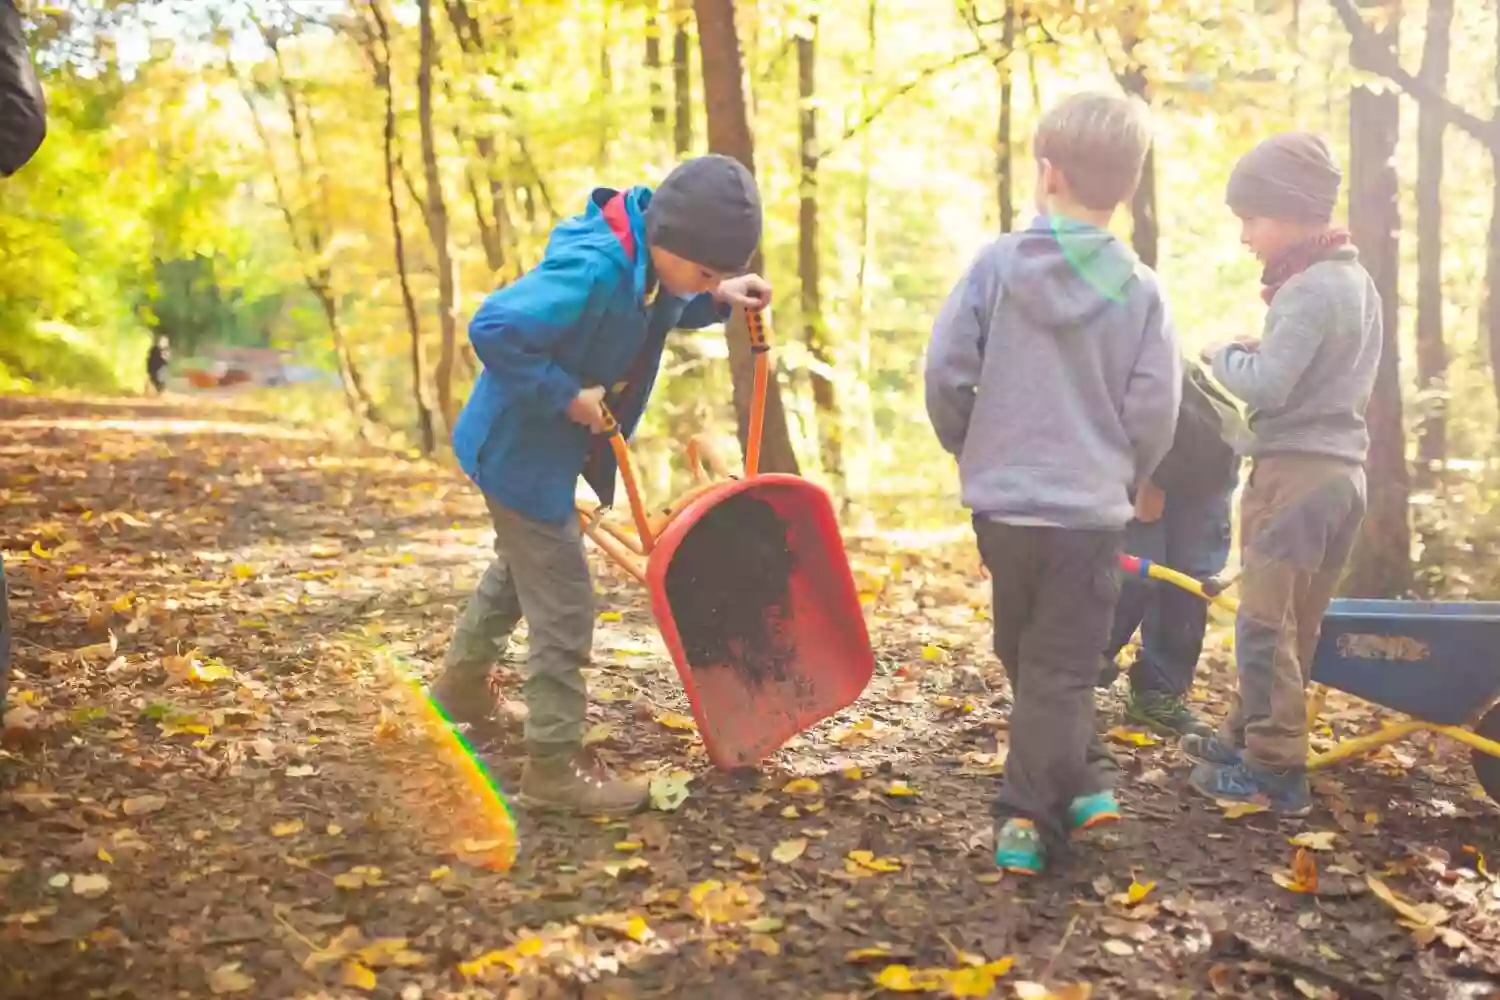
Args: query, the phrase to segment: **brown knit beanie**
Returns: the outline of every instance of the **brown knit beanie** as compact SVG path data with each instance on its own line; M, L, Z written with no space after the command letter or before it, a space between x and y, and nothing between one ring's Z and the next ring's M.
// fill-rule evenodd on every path
M1226 195L1228 206L1241 217L1268 217L1308 223L1326 223L1331 220L1337 201L1342 174L1323 139L1315 134L1293 132L1280 134L1262 142L1238 161L1229 180Z

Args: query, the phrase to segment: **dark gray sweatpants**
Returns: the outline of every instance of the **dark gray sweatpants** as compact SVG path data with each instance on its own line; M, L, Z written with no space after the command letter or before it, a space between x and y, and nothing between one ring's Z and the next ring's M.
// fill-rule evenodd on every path
M993 580L994 649L1006 670L1013 688L1009 751L995 812L1001 818L1017 816L1032 819L1049 844L1066 842L1068 805L1074 798L1113 788L1115 763L1099 742L1095 724L1094 690L1099 676L1100 653L1108 639L1121 583L1118 565L1124 531L1097 531L1011 525L975 518L980 554Z

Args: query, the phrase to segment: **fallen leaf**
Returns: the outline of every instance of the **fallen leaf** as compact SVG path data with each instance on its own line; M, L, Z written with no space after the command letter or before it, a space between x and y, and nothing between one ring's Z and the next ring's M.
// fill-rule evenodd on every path
M1408 928L1417 931L1436 928L1447 921L1451 915L1445 908L1436 903L1414 904L1406 900L1396 893L1380 879L1373 875L1366 874L1366 882L1372 892L1399 914L1399 923Z
M820 783L814 779L805 777L792 780L782 787L783 793L794 795L811 796L820 794L821 790Z
M761 864L761 859L758 851L752 848L741 846L736 849L735 854L736 859L749 866L758 868Z
M614 850L625 852L633 852L640 851L643 845L639 842L635 841L619 841L614 844Z
M289 837L301 832L304 828L303 820L299 818L274 824L270 827L271 836L279 838Z
M746 923L745 926L748 931L755 933L768 934L781 931L784 927L784 921L774 917L761 917Z
M114 859L111 853L101 846L97 850L96 855L100 861L111 864L114 863Z
M343 966L340 980L343 985L367 991L373 990L377 984L377 977L374 971L357 961L349 961Z
M222 965L215 969L209 978L209 989L215 995L224 995L248 991L254 987L255 983L253 979L239 971L241 963L236 962Z
M1278 885L1291 891L1301 893L1316 893L1318 882L1317 867L1312 855L1304 848L1299 847L1294 857L1291 872L1277 871L1272 874L1273 881Z
M622 613L615 611L607 611L599 614L599 621L609 623L617 623L622 621Z
M944 660L946 656L945 651L940 647L928 644L924 646L921 652L922 660L930 662L940 662Z
M666 712L655 717L658 723L670 729L689 731L698 729L696 722L690 717L676 713Z
M1161 739L1147 732L1122 726L1117 726L1108 730L1106 735L1111 739L1121 744L1142 747L1152 746L1160 743Z
M808 845L808 840L804 838L795 838L783 841L776 846L771 853L772 860L782 864L789 864L802 856Z
M1335 847L1335 841L1338 836L1337 832L1331 831L1307 831L1292 837L1289 841L1292 845L1316 851L1333 851Z
M587 730L583 738L583 743L587 746L605 742L613 738L615 734L613 727L607 723L596 723Z
M576 922L581 925L606 930L620 937L640 943L654 937L654 933L644 918L638 915L606 913L578 918Z
M863 779L864 775L862 769L857 766L851 766L844 769L841 774L845 779L853 781L859 781Z
M287 768L285 772L286 776L290 778L297 778L311 776L316 773L316 768L311 765L295 765Z
M1268 811L1268 806L1249 802L1234 802L1223 800L1216 800L1225 817L1231 820Z
M890 958L893 954L893 950L889 944L881 943L872 947L850 950L845 955L845 961L852 964L857 964Z
M612 877L616 878L636 872L645 872L650 870L650 861L637 855L623 860L607 862L602 865L602 869Z
M783 818L790 819L794 819L799 818L801 814L797 807L789 805L783 808L780 813Z
M1081 983L1058 987L1054 989L1035 982L1019 982L1014 985L1016 1000L1091 1000L1092 988L1089 984Z
M1154 881L1142 883L1132 877L1132 883L1124 893L1118 893L1111 896L1111 902L1126 908L1133 907L1142 902L1152 891L1156 885Z
M886 857L877 858L872 852L865 850L855 850L848 853L845 867L847 872L857 874L863 871L886 873L900 871L902 866L898 858Z
M93 899L101 897L109 891L110 885L109 879L101 874L82 874L72 877L72 893L86 899Z
M897 992L935 992L943 989L946 984L942 969L914 969L905 965L887 965L874 978L877 985L885 989Z
M132 817L154 813L165 807L168 801L165 796L148 794L142 796L125 799L122 804L124 815Z
M1124 957L1129 956L1134 954L1135 948L1127 942L1115 939L1109 939L1104 942L1102 947L1107 952L1113 955Z
M387 884L381 878L381 868L361 865L353 867L347 872L334 876L333 881L337 887L348 890L354 890L370 886L379 886Z
M914 789L910 788L906 781L902 780L893 780L885 791L885 794L890 797L907 797L914 796L918 794Z
M692 777L691 772L681 771L674 771L668 774L653 776L649 786L649 794L653 808L662 811L675 811L689 798L689 787Z

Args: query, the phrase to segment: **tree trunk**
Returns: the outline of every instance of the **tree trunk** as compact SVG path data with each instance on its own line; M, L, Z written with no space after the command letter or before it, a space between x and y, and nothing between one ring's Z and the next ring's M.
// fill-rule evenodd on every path
M455 270L449 243L447 210L437 158L435 131L433 123L432 79L436 45L430 0L419 0L420 44L418 81L419 95L419 120L426 191L429 228L437 262L439 285L440 351L435 376L439 407L447 432L451 435L458 415L453 392L453 378L456 355Z
M868 273L871 251L870 177L873 164L873 154L869 129L860 135L860 169L858 190L859 220L859 253L856 274L855 307L853 328L857 333L855 394L858 398L859 450L852 462L846 455L850 493L863 496L871 492L873 477L873 462L876 451L876 433L871 385L872 363L872 340L866 318L868 307ZM860 111L862 119L868 114L870 99L869 90L876 71L878 0L869 0L866 15L866 64L860 87Z
M799 243L798 262L804 340L812 360L811 378L822 467L839 494L843 492L842 428L837 406L834 378L837 368L830 346L827 342L820 295L820 271L818 170L819 166L816 67L819 16L813 13L808 20L808 29L796 41L799 88L799 117L801 174L799 196Z
M1382 300L1383 348L1374 390L1366 415L1372 441L1368 460L1369 492L1368 511L1347 584L1352 595L1363 597L1397 597L1408 592L1411 582L1410 528L1408 520L1409 472L1406 459L1399 369L1398 304L1399 230L1399 192L1395 156L1399 135L1399 93L1393 89L1378 90L1356 86L1350 98L1350 229L1364 264L1372 276ZM1381 43L1394 48L1399 28L1399 0L1364 0L1365 6L1385 6L1389 12ZM1357 45L1351 50L1356 69L1371 70Z
M602 12L601 37L599 51L599 88L596 101L600 116L597 131L597 143L596 165L601 172L608 167L610 142L614 124L614 101L610 47L613 35L612 15L613 7L611 0L601 0Z
M1441 188L1444 165L1445 117L1441 109L1425 103L1419 107L1417 184L1418 278L1416 337L1420 421L1418 431L1418 467L1423 478L1431 482L1446 460L1446 377L1448 360L1444 337L1442 273L1442 211ZM1450 58L1454 0L1429 0L1421 75L1439 91L1445 90Z
M309 211L305 235L299 225L290 192L277 166L274 144L256 105L250 88L239 75L232 58L226 55L226 67L236 82L251 114L253 126L266 154L278 206L285 222L307 286L319 303L325 317L334 346L335 359L347 405L358 426L361 437L369 439L372 429L381 422L381 413L366 389L343 330L337 300L332 290L332 274L325 250L325 237L316 216ZM311 200L307 189L319 180L313 177L302 147L301 127L296 102L282 73L280 78L294 137L300 195L296 202L306 204ZM278 53L278 70L282 69Z
M1132 229L1132 246L1140 260L1148 267L1157 268L1160 234L1157 211L1155 155L1154 143L1145 156L1140 182L1131 201ZM1129 64L1120 81L1124 89L1149 104L1149 87L1145 69L1136 61L1135 50L1138 40L1126 37L1123 42Z
M1011 232L1015 226L1013 132L1013 75L1012 70L1016 36L1016 0L1006 0L1002 15L1002 42L1004 49L1002 60L995 63L1000 85L1000 103L996 143L996 175L1000 228L1002 232Z
M489 270L494 274L504 270L508 253L514 254L516 235L509 212L506 188L500 172L501 162L497 152L494 132L487 125L474 129L473 141L477 163L466 168L466 179ZM462 52L474 59L488 56L483 27L470 10L465 0L445 0L445 9ZM475 169L484 171L487 191L488 214L483 206L485 199L475 179ZM455 138L461 149L464 144L459 137L460 130L455 126ZM477 97L478 90L470 90Z
M653 140L665 146L668 119L664 88L662 83L661 14L658 0L650 0L644 5L645 25L645 65L648 78Z
M686 156L692 147L693 132L691 81L691 50L689 34L689 21L691 13L691 0L673 0L673 64L672 68L674 107L673 134L674 152L679 159Z
M736 158L754 174L754 148L747 115L744 75L734 14L734 0L694 0L700 44L709 150ZM778 380L774 378L768 382L761 464L762 471L796 473L798 468L790 438ZM753 367L743 315L737 312L725 328L734 385L734 400L742 449L747 442ZM758 272L763 264L758 249L749 266Z
M431 455L435 448L435 436L432 412L426 400L423 374L421 332L415 300L410 287L405 252L405 243L396 191L396 141L397 125L391 68L391 55L389 27L379 0L370 0L370 10L376 26L380 49L378 55L370 45L370 52L377 88L383 92L385 110L383 138L385 181L389 216L392 232L395 263L409 334L413 402L418 415L419 441L422 454Z
M1492 121L1493 134L1489 146L1492 163L1492 201L1486 269L1486 295L1483 321L1490 349L1492 378L1497 396L1500 400L1500 101L1497 102ZM1495 56L1497 61L1495 70L1497 86L1500 86L1500 19L1497 19L1497 30Z

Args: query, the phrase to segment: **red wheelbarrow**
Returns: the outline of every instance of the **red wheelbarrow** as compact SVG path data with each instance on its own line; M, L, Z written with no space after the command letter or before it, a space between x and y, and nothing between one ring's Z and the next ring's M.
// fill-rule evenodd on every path
M644 506L622 434L611 418L611 443L629 499L635 531L605 520L606 510L582 501L577 506L583 529L601 550L649 589L654 617L672 656L710 760L724 770L756 764L798 733L857 700L873 675L874 659L859 598L828 492L798 475L758 474L770 352L762 314L746 312L756 370L743 477L734 477L703 434L689 441L686 454L695 485L653 517Z

